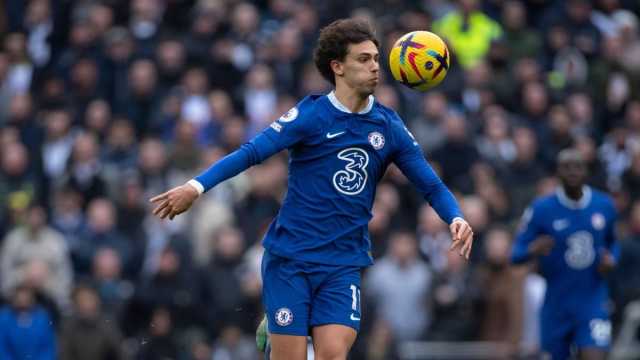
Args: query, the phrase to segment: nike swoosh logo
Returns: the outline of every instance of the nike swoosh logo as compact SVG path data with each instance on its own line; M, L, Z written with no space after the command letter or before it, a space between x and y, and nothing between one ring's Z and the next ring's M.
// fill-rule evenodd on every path
M360 318L355 316L354 314L351 314L350 319L353 321L360 321Z
M330 139L334 138L341 135L345 133L347 131L340 131L342 132L332 133L328 132L326 135L327 138Z

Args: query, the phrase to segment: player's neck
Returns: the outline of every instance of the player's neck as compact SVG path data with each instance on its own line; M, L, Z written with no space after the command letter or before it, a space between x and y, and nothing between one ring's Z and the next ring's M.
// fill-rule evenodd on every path
M584 194L582 186L578 187L571 187L563 186L564 191L568 198L574 201L578 201L581 200Z
M363 95L359 93L354 89L353 89L341 84L336 84L336 87L334 93L339 102L349 110L353 113L359 113L367 107L369 103L369 95Z

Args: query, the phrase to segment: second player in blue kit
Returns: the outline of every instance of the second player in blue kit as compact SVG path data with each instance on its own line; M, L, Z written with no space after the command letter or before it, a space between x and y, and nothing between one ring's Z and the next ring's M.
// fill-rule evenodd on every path
M289 150L288 191L278 214L269 227L263 242L265 249L262 266L264 303L272 346L271 359L306 359L306 336L312 335L316 359L345 359L356 337L360 322L360 275L362 268L372 264L368 227L377 184L390 164L396 164L450 227L453 239L452 248L459 248L460 255L468 258L472 245L473 231L464 220L454 197L428 164L420 147L397 114L377 101L372 95L379 78L378 44L369 25L365 22L356 20L342 20L333 23L322 30L315 54L315 62L321 74L336 87L328 94L307 96L253 139L186 184L151 199L159 205L153 212L162 218L171 218L187 210L198 196L223 181L285 149Z
M612 200L605 194L585 185L587 174L586 164L577 150L567 148L558 155L558 175L562 183L555 193L537 200L526 211L523 217L521 228L512 252L512 262L519 263L538 258L540 272L547 282L547 289L541 313L541 347L553 360L570 358L570 348L576 348L581 359L604 359L610 344L611 326L609 315L609 293L605 275L613 268L619 256L619 249L615 239L616 212Z

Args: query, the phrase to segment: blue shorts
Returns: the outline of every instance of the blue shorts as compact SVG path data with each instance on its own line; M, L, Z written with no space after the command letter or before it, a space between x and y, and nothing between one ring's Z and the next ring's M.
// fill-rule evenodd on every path
M595 348L607 351L610 346L612 330L608 312L605 307L604 301L601 306L584 307L578 311L558 311L558 309L543 309L541 319L541 344L542 350L550 355L553 360L569 358L572 346L578 349L589 348Z
M350 327L358 331L360 326L360 290L361 268L357 266L340 266L311 263L280 257L265 250L262 262L263 292L263 302L267 316L269 332L278 334L308 336L312 327L330 324L338 324Z

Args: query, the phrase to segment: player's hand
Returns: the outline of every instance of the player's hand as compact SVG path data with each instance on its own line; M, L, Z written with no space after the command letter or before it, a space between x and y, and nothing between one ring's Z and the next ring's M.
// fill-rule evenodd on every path
M553 238L547 235L544 235L539 237L535 240L529 244L528 249L529 254L533 256L545 256L549 255L551 251L555 244L555 242Z
M451 246L449 250L451 251L459 247L459 252L460 256L464 256L468 260L471 252L473 241L473 232L471 226L464 220L460 218L456 218L449 226L452 238L452 242Z
M598 265L598 270L600 274L604 275L608 273L615 268L616 263L614 257L608 250L604 249L601 251L600 258L600 262Z
M195 200L199 197L199 193L191 184L184 184L174 188L162 194L156 196L150 199L150 202L156 204L156 206L152 213L162 219L169 218L171 221L175 216L184 212L190 208Z

